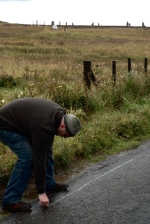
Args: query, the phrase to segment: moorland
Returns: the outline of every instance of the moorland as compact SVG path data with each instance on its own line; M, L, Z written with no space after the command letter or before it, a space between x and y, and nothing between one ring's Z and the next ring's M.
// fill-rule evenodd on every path
M144 60L149 58L150 52L150 29L142 27L138 28L133 27L119 28L113 27L105 28L83 27L85 28L69 27L67 30L60 26L57 30L49 26L28 25L10 24L0 22L0 107L13 100L22 97L38 97L53 100L65 108L67 112L71 112L80 118L82 126L80 133L74 138L63 139L59 137L55 138L54 148L55 170L61 170L66 172L74 167L87 161L92 162L98 161L105 158L105 156L125 150L132 149L146 140L150 138L150 70L148 64L147 71L144 70ZM6 183L8 179L17 158L6 146L0 143L0 183ZM85 81L83 67L84 61L91 61L91 66L95 79L88 88ZM112 73L112 61L116 61L116 66L115 83ZM128 71L128 58L131 58L132 63L131 72Z

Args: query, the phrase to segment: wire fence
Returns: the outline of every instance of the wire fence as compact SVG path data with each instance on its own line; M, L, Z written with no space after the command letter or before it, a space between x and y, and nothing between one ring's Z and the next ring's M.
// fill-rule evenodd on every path
M127 73L131 73L134 68L135 71L135 67L137 71L140 67L140 71L142 68L144 72L147 73L148 71L148 58L144 58L144 64L136 64L135 61L132 65L132 61L131 58L128 58L127 63L124 62L124 63L113 60L111 64L109 63L96 64L95 67L98 68L103 66L106 67L106 66L110 68L111 70L112 78L115 86L117 79L117 72L124 67L125 68ZM83 61L83 68L84 80L88 89L91 89L91 83L95 83L96 81L96 75L95 77L96 72L94 73L92 68L91 67L91 61ZM121 65L123 66L120 66Z

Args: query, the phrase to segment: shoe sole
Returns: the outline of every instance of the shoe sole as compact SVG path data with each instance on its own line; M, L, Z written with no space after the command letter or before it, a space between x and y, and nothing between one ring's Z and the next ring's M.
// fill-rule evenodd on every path
M60 190L51 190L45 192L47 193L53 193L58 192L67 191L69 186L68 184L67 186L66 186Z

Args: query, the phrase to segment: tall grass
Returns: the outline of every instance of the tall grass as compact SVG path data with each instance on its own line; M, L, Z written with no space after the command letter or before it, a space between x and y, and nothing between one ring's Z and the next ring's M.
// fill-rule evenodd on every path
M75 138L63 139L56 136L54 146L55 168L67 169L73 164L77 164L80 160L90 159L116 152L133 147L150 136L150 108L149 104L150 86L150 72L145 73L143 67L143 59L150 54L149 37L150 33L149 29L91 29L69 29L67 34L60 26L58 30L52 30L51 27L25 26L14 26L8 27L0 25L0 42L0 107L14 99L22 97L38 97L53 100L65 108L67 112L71 112L80 118L82 126L81 132ZM16 159L8 149L7 147L0 144L0 181L4 181L8 178ZM96 77L97 85L92 85L90 90L87 89L83 80L83 60L92 60L92 69ZM112 60L117 60L117 80L115 86L112 77L111 64ZM127 57L131 57L133 62L131 74L127 72Z

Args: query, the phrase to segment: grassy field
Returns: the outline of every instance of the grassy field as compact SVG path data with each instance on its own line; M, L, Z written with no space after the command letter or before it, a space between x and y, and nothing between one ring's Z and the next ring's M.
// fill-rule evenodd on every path
M116 153L123 150L135 147L150 136L150 77L149 66L146 74L144 71L144 58L148 58L150 54L150 29L142 28L96 28L92 27L81 29L70 27L66 33L63 27L59 27L56 31L49 26L36 26L10 25L0 22L0 106L20 97L39 97L53 100L60 104L68 111L76 115L81 119L82 129L80 133L74 138L64 139L56 137L54 147L55 169L67 170L80 162L87 160L93 161L97 161L112 153ZM17 158L10 151L7 147L0 144L0 181L7 181L13 166ZM92 70L96 78L96 85L91 84L91 90L87 89L83 79L83 61L90 60L92 64ZM116 84L114 84L112 77L112 60L117 62ZM128 73L127 61L130 57L132 61L132 71Z

